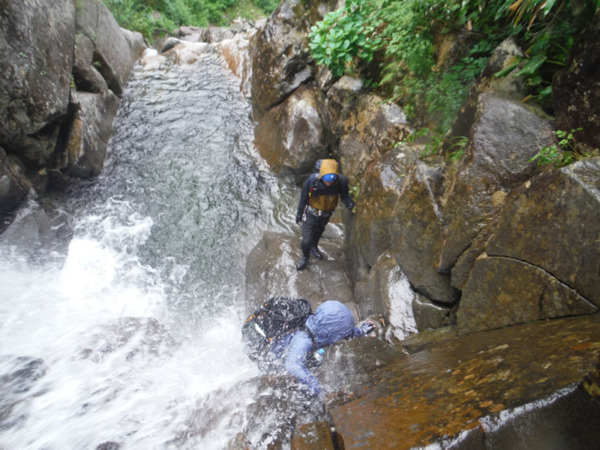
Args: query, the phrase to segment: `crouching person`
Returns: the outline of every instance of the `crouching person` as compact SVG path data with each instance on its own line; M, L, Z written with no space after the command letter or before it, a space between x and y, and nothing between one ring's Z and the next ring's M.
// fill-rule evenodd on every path
M317 378L309 369L315 352L339 341L364 336L370 333L375 325L369 321L362 323L357 327L352 314L348 307L338 301L330 300L323 303L315 310L314 314L309 315L303 326L293 332L283 335L272 343L269 348L269 360L278 361L285 371L294 376L307 387L311 394L323 401L325 394Z

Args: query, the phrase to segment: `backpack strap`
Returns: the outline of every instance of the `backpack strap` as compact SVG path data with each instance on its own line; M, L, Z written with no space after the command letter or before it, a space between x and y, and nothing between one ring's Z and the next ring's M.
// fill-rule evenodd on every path
M306 333L310 338L312 342L313 347L313 351L317 350L316 340L314 335L310 329L305 325L303 325L300 329L300 331L302 331Z
M315 190L317 186L318 180L319 182L319 177L317 176L315 176L315 179L313 185L310 189L308 194L308 198L311 198L313 193Z

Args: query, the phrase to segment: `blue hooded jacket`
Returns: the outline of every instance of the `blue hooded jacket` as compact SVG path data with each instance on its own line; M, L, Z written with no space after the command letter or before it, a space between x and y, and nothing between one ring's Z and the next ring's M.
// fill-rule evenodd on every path
M320 397L322 393L322 389L316 376L309 371L306 366L306 359L309 354L317 349L331 345L340 340L361 337L363 334L361 330L355 326L354 318L349 308L338 301L328 300L320 305L312 315L306 321L305 326L314 336L316 349L313 345L313 341L306 331L300 330L284 336L274 343L270 350L278 359L282 360L286 371L295 376L298 380L306 385L313 394Z

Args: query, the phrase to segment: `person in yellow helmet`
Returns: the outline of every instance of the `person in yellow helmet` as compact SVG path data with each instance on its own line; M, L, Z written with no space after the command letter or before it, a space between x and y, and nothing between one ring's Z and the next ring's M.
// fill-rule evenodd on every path
M352 213L356 213L356 206L350 197L347 177L339 173L338 162L333 159L323 159L320 165L319 172L311 174L307 179L303 187L297 210L296 223L302 222L302 238L301 245L303 256L296 265L297 270L302 271L308 266L310 254L321 260L322 255L318 248L318 243L332 214L336 207L339 198Z

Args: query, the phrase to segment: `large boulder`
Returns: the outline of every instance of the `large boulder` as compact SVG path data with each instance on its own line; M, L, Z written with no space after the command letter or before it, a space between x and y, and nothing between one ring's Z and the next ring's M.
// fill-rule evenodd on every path
M329 410L347 448L454 448L461 449L504 448L558 448L587 448L595 448L599 438L599 428L590 424L590 417L597 417L600 409L598 401L578 386L597 363L597 350L600 343L600 314L539 322L459 337L449 336L446 330L437 330L428 344L423 341L415 353L401 357L377 370L368 371L360 386L352 386L353 398L341 405L329 405ZM512 433L501 436L503 430L511 429ZM578 445L573 446L574 436Z
M51 173L54 177L54 183L59 182L63 175L82 178L88 178L98 175L102 170L106 154L108 143L112 128L112 121L117 111L119 104L119 98L108 89L98 94L72 91L72 104L75 111L68 137L62 161L57 162Z
M146 48L141 34L121 29L109 11L101 0L85 0L74 2L66 0L51 2L34 0L27 2L4 2L0 7L0 145L13 161L20 159L26 167L30 185L39 193L46 189L48 181L60 180L61 184L73 182L70 177L88 177L98 174L102 168L112 121L119 101L114 95L120 95L136 60ZM12 201L11 208L19 206ZM49 172L59 177L49 177ZM74 143L74 139L86 144Z
M339 128L336 130L338 145L335 155L339 160L346 174L351 178L358 178L363 174L369 164L393 148L398 143L410 134L406 117L402 110L395 104L384 103L380 97L373 95L366 95L361 97L349 107L344 109L345 114L341 116Z
M593 313L600 305L600 250L597 244L600 240L600 230L594 225L600 223L600 157L581 161L559 170L547 171L527 182L508 197L495 231L486 247L486 253L478 258L465 288L458 313L458 325L463 333L524 322L561 316Z
M334 79L328 69L322 68L317 78L320 89L327 93L327 108L330 126L334 133L340 134L343 129L341 119L348 116L350 112L355 106L361 96L366 92L366 88L361 78L344 75L339 79Z
M569 57L564 69L556 73L553 82L553 100L555 112L557 129L567 131L579 128L583 129L574 134L574 141L582 146L587 150L594 149L600 149L600 91L598 87L600 83L600 42L597 38L600 34L600 15L596 14L593 21L578 35L577 39L570 52Z
M314 78L314 69L311 65L313 61L309 51L307 34L311 27L335 6L336 1L330 0L323 1L315 0L306 1L300 0L284 0L271 15L264 26L260 28L251 41L252 81L252 98L255 117L259 118L271 108L281 102L302 84Z
M116 95L121 96L123 89L135 62L142 54L145 48L142 36L138 33L134 33L121 29L112 15L101 0L86 0L78 3L77 12L77 33L85 35L93 44L92 60L89 60L89 64L93 64L97 68L109 87Z
M412 307L416 294L411 288L408 280L398 266L393 256L389 253L384 253L371 270L366 280L357 284L355 288L355 296L360 319L376 318L385 331L384 335L389 340L402 340L418 331Z
M0 145L9 153L18 154L28 167L36 168L47 164L54 150L60 127L68 108L75 30L75 6L72 0L57 0L53 3L42 0L33 0L26 2L3 2L0 6Z
M504 256L527 262L536 266L551 274L561 282L575 290L593 304L600 307L600 246L600 229L595 225L600 224L600 158L596 157L578 162L559 170L546 172L533 179L516 191L504 209L496 231L486 249L489 256Z
M297 90L281 104L268 111L259 121L255 130L255 144L261 155L275 172L303 174L310 172L314 166L316 160L328 157L327 135L323 117L323 102L322 95L318 89L303 86Z
M391 247L393 238L397 232L396 225L392 226L396 216L394 212L394 208L405 187L405 179L419 155L420 147L398 146L369 165L364 174L358 181L358 206L351 239L351 247L356 254L352 259L354 265L361 263L362 266L372 267L380 256Z
M595 313L597 308L572 289L541 268L511 258L501 257L481 257L476 262L465 287L457 313L457 323L459 334L465 334L517 324L560 317Z
M418 160L409 173L402 193L395 205L390 230L392 241L392 250L398 264L407 277L415 291L434 301L451 304L457 300L458 294L450 284L450 276L438 272L439 255L443 246L441 208L440 203L444 180L443 169L443 161L439 158L431 158L427 160Z
M467 96L444 139L442 147L443 153L447 155L455 151L455 137L468 136L474 121L478 108L479 96L484 93L494 93L503 97L519 101L527 95L525 86L522 77L512 76L522 68L523 63L517 63L523 59L524 54L513 38L506 38L494 51L477 81L470 88ZM509 70L512 66L513 70L504 77L496 77L497 72Z
M474 122L468 135L468 143L464 149L464 155L451 176L447 178L443 212L444 220L443 235L444 239L439 268L441 272L448 273L456 266L452 274L454 287L462 288L475 258L481 253L483 245L493 230L493 226L506 196L511 190L534 175L538 169L535 164L529 161L544 146L554 143L553 127L550 121L519 102L496 95L487 93L479 96L478 106Z

